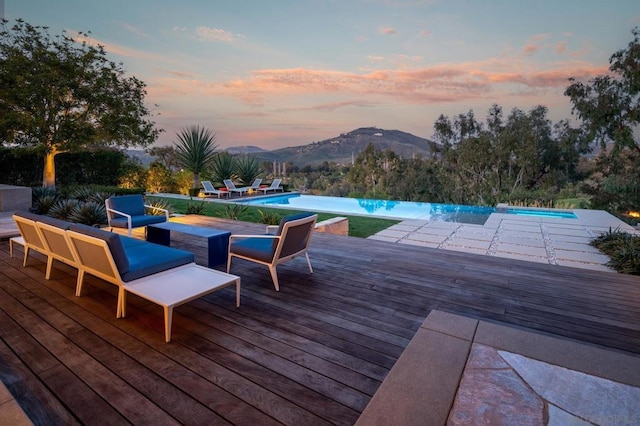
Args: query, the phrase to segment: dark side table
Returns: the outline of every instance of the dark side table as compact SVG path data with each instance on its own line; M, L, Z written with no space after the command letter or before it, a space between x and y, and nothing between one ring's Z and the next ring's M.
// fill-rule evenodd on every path
M210 268L227 262L229 238L231 234L229 231L219 230L211 228L172 222L164 222L147 226L147 241L168 246L170 245L170 238L171 232L176 232L206 238L208 241L208 267Z

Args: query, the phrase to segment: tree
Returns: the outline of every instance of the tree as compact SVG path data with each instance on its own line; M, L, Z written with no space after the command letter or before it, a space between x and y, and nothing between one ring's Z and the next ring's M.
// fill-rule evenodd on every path
M176 146L176 152L178 161L180 165L194 174L193 185L194 190L200 187L200 174L208 168L212 163L216 155L217 144L215 142L216 136L208 129L198 126L191 126L182 130L177 134L178 142Z
M597 174L593 177L594 184L593 188L585 187L593 196L592 205L597 208L604 208L616 214L637 208L640 203L640 144L638 140L640 125L640 29L636 27L632 32L634 38L625 49L619 50L610 57L609 74L596 77L586 84L571 78L571 84L564 93L570 97L573 104L573 112L582 120L585 140L599 142L604 149L608 142L614 146L610 151L603 149L595 162Z
M161 147L154 147L148 150L148 153L152 156L156 157L157 161L161 162L165 167L174 172L178 171L180 168L175 146L163 146Z
M43 187L55 188L55 158L59 153L99 146L147 146L155 141L160 131L150 119L150 113L144 103L146 85L134 77L126 77L122 65L108 60L103 46L93 46L88 43L88 33L80 33L77 40L65 32L52 38L45 27L33 26L18 19L13 27L7 28L8 21L2 19L2 30L0 34L0 139L3 143L37 147L44 156Z
M636 27L632 32L634 38L629 44L626 50L621 50L613 54L610 59L609 75L602 75L596 77L586 84L578 81L574 78L570 78L571 85L566 89L565 94L570 97L573 104L573 111L582 121L590 140L597 140L604 147L607 142L612 142L614 146L614 155L626 147L640 154L640 145L636 139L638 127L640 123L640 30Z

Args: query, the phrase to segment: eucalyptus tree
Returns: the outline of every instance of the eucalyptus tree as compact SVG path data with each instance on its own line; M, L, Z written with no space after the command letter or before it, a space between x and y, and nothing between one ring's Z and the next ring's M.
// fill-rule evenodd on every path
M610 150L602 149L596 163L598 173L595 177L593 188L588 188L593 194L593 205L598 208L604 208L614 212L636 209L640 204L640 30L637 26L632 30L633 38L626 48L615 52L609 59L609 72L605 75L599 75L585 83L581 82L574 78L569 79L571 83L564 93L569 96L573 105L572 112L581 119L586 141L598 141L604 149L609 142L614 147Z
M18 145L36 147L44 157L43 187L55 188L55 157L62 152L80 150L98 146L147 146L155 141L160 131L150 119L151 114L144 102L146 84L134 77L126 77L122 65L109 60L103 46L89 44L88 33L80 33L72 36L64 32L54 37L50 36L47 27L33 26L19 19L11 28L3 18L0 33L0 141L9 145Z
M216 137L210 130L200 126L196 125L181 129L177 136L178 140L175 146L177 161L184 168L194 174L193 185L194 190L200 187L200 174L205 171L210 167L216 155L217 145L215 141Z
M640 124L640 29L636 27L632 32L634 37L626 49L619 50L610 57L609 73L595 77L587 83L580 82L575 78L570 78L571 85L566 89L565 94L570 97L573 107L572 112L582 120L583 127L591 140L597 140L604 147L607 142L612 142L614 146L614 155L624 148L628 148L640 155L640 142L638 136L638 131Z

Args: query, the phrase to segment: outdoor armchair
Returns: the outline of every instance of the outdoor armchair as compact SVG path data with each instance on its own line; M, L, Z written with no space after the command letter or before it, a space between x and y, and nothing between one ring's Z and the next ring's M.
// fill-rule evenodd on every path
M114 196L109 198L105 201L108 223L111 228L123 228L128 230L128 235L131 236L133 228L142 227L149 224L165 222L169 219L169 214L168 210L151 206L145 204L142 195L126 195L122 196ZM165 214L161 216L155 215L147 214L147 209L152 209L156 211L161 211Z
M309 245L317 218L317 214L309 213L302 213L284 217L278 226L267 226L267 232L276 230L276 234L254 235L231 235L229 242L229 250L227 266L227 274L230 270L232 258L236 257L265 265L269 268L272 280L276 291L279 291L279 287L276 266L304 254L311 274L313 271L308 254Z

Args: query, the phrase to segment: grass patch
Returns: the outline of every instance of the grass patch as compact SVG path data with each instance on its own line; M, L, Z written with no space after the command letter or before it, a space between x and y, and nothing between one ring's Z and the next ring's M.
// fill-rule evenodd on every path
M385 229L401 221L395 220L357 216L350 216L333 213L318 213L318 221L322 221L334 217L347 217L349 221L349 235L357 237L365 238ZM147 200L161 200L166 203L171 205L176 213L186 214L197 209L193 206L197 203L203 206L199 214L207 216L222 218L230 218L230 213L229 204L223 203L212 203L196 199L190 200L148 196ZM242 209L235 209L233 213L237 216L237 220L256 223L265 223L265 217L273 218L275 216L282 217L289 214L300 213L300 210L276 209L271 208L248 206L242 206Z
M640 275L640 237L635 236L623 231L610 229L609 231L601 234L590 243L595 247L610 257L612 260L607 264L617 271L623 273L635 275Z

